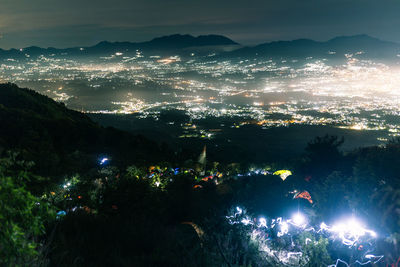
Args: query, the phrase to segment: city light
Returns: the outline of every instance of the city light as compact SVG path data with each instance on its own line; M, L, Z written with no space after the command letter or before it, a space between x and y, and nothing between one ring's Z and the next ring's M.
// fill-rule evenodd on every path
M394 121L386 120L386 116L399 116L400 90L400 68L396 66L357 58L363 53L346 54L346 60L341 64L335 64L326 59L276 60L259 58L255 60L224 59L216 61L213 57L202 59L195 57L184 59L177 55L163 58L158 55L145 55L140 51L133 51L129 53L116 52L107 57L100 57L92 61L75 59L66 56L50 56L26 57L23 61L11 58L3 60L0 65L0 80L5 80L30 87L58 101L66 103L67 107L90 113L123 114L137 114L139 118L157 118L162 110L180 110L193 119L199 120L209 118L230 117L236 121L234 129L250 124L258 125L265 129L293 125L329 125L346 129L368 131L386 131L377 140L382 140L400 135L400 125ZM214 138L216 135L204 129L198 129L188 133L182 133L180 138ZM182 73L194 73L196 77L185 77ZM147 87L163 88L149 91ZM237 99L249 99L244 101Z

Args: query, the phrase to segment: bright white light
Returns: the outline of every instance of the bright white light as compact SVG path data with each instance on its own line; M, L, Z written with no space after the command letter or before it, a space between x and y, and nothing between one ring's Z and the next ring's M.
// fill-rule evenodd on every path
M356 219L352 218L352 219L348 221L347 226L348 230L351 235L352 236L357 237L362 236L366 233L365 232L363 228L359 222Z
M239 214L240 214L244 211L239 207L236 207L236 209L238 213Z
M328 227L323 221L320 226L320 229L323 230L327 230L328 228Z
M252 223L250 219L246 217L247 218L242 219L241 222L242 223L245 225L253 224Z
M369 241L377 236L375 232L365 228L363 223L353 217L346 220L340 221L336 224L332 226L326 224L322 222L318 231L313 227L307 227L310 222L306 216L300 212L294 213L290 219L284 219L281 217L268 219L264 217L259 217L256 221L256 218L246 215L246 210L239 207L237 207L231 211L234 214L226 217L231 225L236 224L241 224L246 226L248 230L252 241L260 243L260 251L265 252L268 256L273 258L282 265L289 266L299 266L300 260L307 260L303 255L301 251L295 251L301 249L292 241L289 245L291 249L284 249L274 250L272 246L275 242L274 238L267 234L269 229L273 229L277 226L277 238L288 236L292 236L300 231L310 232L314 238L306 238L304 243L307 245L317 244L319 242L312 239L318 240L318 235L328 237L332 240L337 240L350 248L359 248L359 245ZM383 256L377 256L370 254L371 250L367 254L355 260L350 264L338 258L335 264L330 265L327 267L335 267L341 264L348 267L358 263L361 266L367 265L371 263L375 264L382 260Z
M258 227L262 227L269 228L267 226L267 222L265 218L264 219L263 217L259 219L259 223Z
M299 213L297 213L292 217L292 221L294 225L299 226L304 226L305 222L306 224L306 220L304 216L304 215L298 212Z
M369 232L371 236L375 238L377 237L377 235L374 231L370 230L367 230L368 234Z
M280 230L277 234L278 237L280 237L288 233L289 227L289 226L286 221L285 221L281 223L280 226Z
M340 239L341 239L343 244L350 246L352 246L358 241L360 237L364 236L368 233L371 237L376 238L377 234L373 231L368 229L365 229L361 223L357 220L355 218L351 218L351 219L341 222L333 226L331 229L327 229L327 230L337 234Z
M110 159L106 158L102 158L100 161L100 165L102 165L108 161Z

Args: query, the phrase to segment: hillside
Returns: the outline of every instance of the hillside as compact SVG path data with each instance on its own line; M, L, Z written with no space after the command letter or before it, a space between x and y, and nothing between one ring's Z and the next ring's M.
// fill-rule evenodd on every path
M39 94L31 90L20 88L13 84L0 84L0 130L0 152L12 149L21 152L25 159L32 160L36 163L35 170L41 175L57 174L85 170L96 164L100 156L105 156L119 158L113 164L122 166L127 162L145 162L162 158L168 151L162 151L157 144L148 140L142 136L136 136L110 127L106 128L99 126L84 114L66 108L62 103L58 103L45 96Z
M373 257L378 266L389 266L398 259L392 255L398 255L400 198L399 189L400 144L397 138L385 145L362 148L343 153L340 148L344 139L329 135L315 138L308 143L302 156L296 157L292 163L282 163L275 161L254 162L250 158L241 164L233 162L207 162L205 173L201 174L197 162L159 162L163 159L174 160L172 154L140 136L136 136L111 128L103 128L95 124L84 114L70 110L66 107L28 89L22 89L12 84L0 84L0 137L3 148L21 151L24 158L34 160L37 164L33 173L13 158L0 154L0 222L5 238L0 238L0 247L10 249L0 250L0 266L265 266L334 266L336 259L367 265ZM290 265L274 255L293 253L300 256ZM111 160L110 164L99 165L99 159L106 156ZM238 138L259 138L253 134L244 134ZM341 231L354 227L355 234ZM263 249L267 243L273 254ZM37 177L38 172L52 178ZM227 152L243 155L236 150ZM283 136L281 132L275 132L275 136Z

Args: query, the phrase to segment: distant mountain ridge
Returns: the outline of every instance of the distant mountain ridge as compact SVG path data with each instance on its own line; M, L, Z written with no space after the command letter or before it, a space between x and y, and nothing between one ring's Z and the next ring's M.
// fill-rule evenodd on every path
M218 35L202 35L195 37L188 34L176 34L172 35L155 38L150 41L142 42L115 42L103 41L93 46L85 47L77 47L61 49L51 47L47 48L42 48L35 46L28 47L21 49L12 49L6 50L0 49L0 57L26 56L51 55L51 54L77 56L94 55L116 53L118 52L123 53L128 52L133 53L139 50L142 52L166 51L173 52L191 47L207 47L230 46L239 46L239 44L224 36Z
M364 34L361 35L345 36L336 37L325 42L320 42L309 39L300 39L289 41L277 41L265 43L251 47L246 47L238 49L228 54L228 56L239 56L243 57L254 56L287 56L291 57L306 56L322 56L338 54L342 56L346 53L351 53L364 52L373 57L396 57L400 52L400 44L381 40Z
M238 43L222 35L202 35L195 37L188 34L176 34L155 38L149 41L143 42L115 42L103 41L93 46L85 47L77 47L61 49L53 48L42 48L35 46L20 49L0 50L0 59L11 58L19 58L32 57L41 55L66 56L78 57L83 56L109 56L116 53L129 54L134 54L138 51L151 55L190 55L193 51L199 56L220 54L224 57L250 57L254 56L277 57L307 57L333 55L337 54L343 57L347 53L365 52L368 56L373 57L393 58L400 54L400 44L381 40L364 34L349 36L339 36L324 42L315 41L310 39L300 39L289 41L276 41L264 43L254 46L242 46Z

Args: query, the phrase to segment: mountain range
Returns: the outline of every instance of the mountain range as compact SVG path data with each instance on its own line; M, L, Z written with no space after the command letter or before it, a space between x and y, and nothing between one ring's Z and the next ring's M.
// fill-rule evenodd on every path
M400 44L381 40L367 35L356 35L352 36L343 36L334 38L325 42L320 42L308 39L299 39L291 41L279 41L266 43L250 47L244 47L231 52L228 56L266 56L270 57L277 56L295 57L308 56L339 56L343 57L346 54L355 54L353 53L363 54L369 57L378 58L396 57L400 52Z
M85 47L78 47L59 49L51 47L47 48L42 48L34 46L21 49L12 49L6 50L0 49L0 59L36 57L41 55L48 56L76 57L99 56L109 56L117 53L120 55L131 55L139 52L144 54L145 56L156 55L164 56L169 55L176 55L189 56L193 55L202 56L217 55L225 57L300 57L338 56L344 57L344 54L353 53L363 54L368 57L379 58L396 58L400 52L400 44L381 40L367 35L341 36L324 42L320 42L308 39L299 39L291 41L277 41L265 43L253 46L243 46L236 42L224 36L218 35L203 35L196 37L189 35L176 34L157 38L150 41L137 43L131 42L113 42L103 41L93 46Z
M226 37L219 35L204 35L196 37L186 34L187 35L175 34L176 35L163 36L149 41L137 43L133 42L113 42L103 41L93 46L87 47L77 47L61 49L51 47L47 48L42 48L35 46L28 47L20 49L12 49L6 50L0 49L0 58L21 57L45 55L64 56L100 56L98 55L108 56L116 53L129 54L134 54L138 51L145 53L171 54L184 53L186 48L192 48L196 51L206 47L208 51L219 50L223 47L240 47L239 44Z

